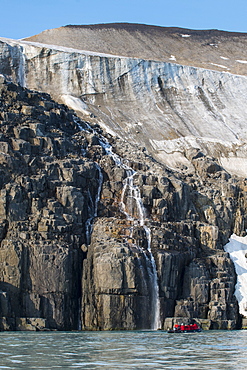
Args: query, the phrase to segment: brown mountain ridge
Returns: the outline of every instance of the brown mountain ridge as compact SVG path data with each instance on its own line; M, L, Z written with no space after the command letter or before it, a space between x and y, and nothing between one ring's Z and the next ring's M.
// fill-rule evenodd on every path
M110 24L82 25L69 25L54 29L47 30L37 35L23 39L29 41L62 46L77 49L143 59L162 61L216 70L245 75L247 74L247 33L230 32L217 30L195 30L173 27L163 27L140 24L124 23L112 23Z

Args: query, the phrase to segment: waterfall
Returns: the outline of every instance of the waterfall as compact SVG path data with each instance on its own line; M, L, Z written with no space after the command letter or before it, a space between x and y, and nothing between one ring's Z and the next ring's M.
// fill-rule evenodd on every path
M19 68L18 73L19 84L23 87L26 87L26 61L24 52L22 52L21 55Z
M89 245L91 241L91 236L94 218L97 217L98 204L100 199L100 195L102 187L103 181L103 175L100 167L96 162L96 166L98 171L98 188L95 196L93 200L93 196L91 193L89 188L88 191L88 210L89 216L85 223L85 233L86 245ZM82 297L79 297L78 302L78 330L82 330L81 313L81 303ZM82 131L87 131L81 126L79 118L75 116L73 116L74 121L81 132ZM82 146L81 148L81 153L82 155L86 155L86 151ZM92 130L88 124L87 127L88 131L92 131Z
M152 314L151 329L157 330L161 327L160 316L160 308L159 291L157 271L155 260L151 250L151 232L149 227L145 223L145 209L142 202L140 194L140 189L134 185L134 176L136 172L131 169L127 170L127 176L125 180L122 192L120 205L124 214L125 214L127 219L132 221L136 224L140 226L144 229L147 241L147 251L142 250L147 263L147 268L152 289L151 294L151 310ZM151 261L151 269L149 266ZM127 212L131 210L131 213Z
M123 163L120 157L113 153L110 144L102 140L101 144L104 148L107 154L113 158L115 164L126 170L126 177L123 182L123 188L120 203L120 209L125 215L127 219L133 222L134 226L139 226L144 228L147 241L147 251L139 248L147 263L147 268L152 288L151 295L151 308L152 314L151 329L156 330L161 329L160 312L159 287L158 282L157 269L154 257L151 250L151 232L149 228L145 223L145 209L141 199L140 190L138 186L134 185L134 177L136 173L135 171ZM149 267L151 262L151 268Z
M93 196L91 193L89 188L88 191L88 210L89 216L85 223L85 228L86 244L89 245L90 243L91 236L94 218L97 217L98 204L100 199L100 195L102 187L103 181L103 175L100 167L96 162L96 166L98 171L98 187L97 192L94 199L93 200ZM86 125L87 128L85 129L81 126L79 118L75 116L73 116L74 121L81 132L82 131L86 131L93 132L92 128L87 124ZM81 148L81 152L83 156L84 155L86 154L85 148Z
M121 211L125 214L127 219L133 221L135 220L135 208L134 208L136 205L137 216L138 214L137 219L139 223L140 227L144 225L144 220L145 210L142 203L140 193L140 191L138 187L134 185L134 176L136 172L129 168L126 170L127 176L124 180L124 184L121 196L120 207ZM126 212L126 208L130 211L131 209L131 213ZM135 202L132 202L134 198ZM124 202L128 202L127 204Z
M158 282L157 270L155 260L151 250L151 233L149 228L145 225L143 225L146 234L148 245L148 250L150 257L152 268L152 272L151 270L150 275L152 282L153 289L152 294L153 294L152 299L152 309L154 313L153 318L152 325L152 329L157 330L161 328L160 311L159 289Z
M103 177L102 172L98 164L96 164L98 171L98 178L99 176L98 183L98 187L95 199L93 199L89 188L88 192L89 206L88 205L89 211L90 214L91 212L91 215L87 220L85 224L86 234L86 244L89 245L92 231L93 221L96 216L97 218L97 214L98 204L100 199L100 195L103 182Z
M85 129L81 127L79 120L75 118L75 121L81 131L94 132L99 138L99 143L105 151L113 160L116 165L126 171L126 177L123 182L123 187L119 206L122 213L125 215L126 219L132 221L134 227L142 227L145 233L147 241L147 250L142 248L138 248L144 257L145 259L151 287L151 292L150 296L151 300L151 310L152 316L151 325L151 329L157 330L161 327L160 316L160 310L159 291L157 271L155 260L151 250L151 232L149 228L145 223L145 218L146 214L144 206L142 202L139 187L134 184L134 177L136 173L132 168L123 163L122 159L117 154L113 152L112 147L108 141L102 136L97 133L87 124ZM89 244L92 230L93 219L97 216L97 206L100 198L100 194L103 181L102 173L98 165L99 177L99 186L97 195L93 201L91 196L89 196L91 207L92 208L94 204L94 211L92 216L86 222L86 234L87 244Z
M26 87L26 59L25 52L22 46L19 46L17 45L10 49L10 51L12 60L15 61L16 59L18 67L16 71L15 82L21 85L22 87Z

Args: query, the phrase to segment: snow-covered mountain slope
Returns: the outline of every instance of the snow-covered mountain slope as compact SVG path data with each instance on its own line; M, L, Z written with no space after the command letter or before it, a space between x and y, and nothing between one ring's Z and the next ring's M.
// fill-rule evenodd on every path
M165 62L109 55L58 46L42 44L31 42L0 39L0 73L11 76L14 81L33 89L50 93L52 97L78 111L85 119L96 121L109 132L124 138L146 149L158 160L170 167L187 172L194 170L191 160L191 151L200 151L204 154L218 159L220 165L230 172L246 178L247 170L247 108L246 104L247 92L247 77L245 76ZM239 58L243 58L239 49Z

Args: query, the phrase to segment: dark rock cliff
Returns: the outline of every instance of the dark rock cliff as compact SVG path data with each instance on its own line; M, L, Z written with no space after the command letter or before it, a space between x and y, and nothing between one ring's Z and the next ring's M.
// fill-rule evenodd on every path
M171 170L156 161L142 148L106 134L97 126L80 120L72 110L51 100L49 95L32 91L6 81L2 76L0 82L0 242L0 326L2 330L88 329L92 330L154 328L165 328L173 323L171 318L197 319L206 328L235 328L240 325L237 300L234 295L236 276L232 262L223 248L231 234L245 235L246 225L246 181L233 177L222 168L216 160L198 151L188 151L186 155L197 170L189 177Z
M0 155L1 177L1 216L0 287L1 293L0 308L1 316L6 317L6 323L2 323L3 328L18 328L17 318L44 318L46 322L36 324L59 329L77 329L81 294L81 269L84 253L81 248L86 239L85 223L93 214L92 202L98 190L98 169L93 161L81 155L82 145L77 142L84 139L80 136L78 127L73 118L73 113L66 108L53 102L48 95L31 92L11 83L2 83L0 87L1 96L0 109L1 151Z

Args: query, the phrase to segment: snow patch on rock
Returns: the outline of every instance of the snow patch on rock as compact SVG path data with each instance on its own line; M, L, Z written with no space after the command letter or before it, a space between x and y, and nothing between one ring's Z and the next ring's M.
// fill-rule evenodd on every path
M247 61L243 60L236 60L236 62L244 64L247 64Z
M237 277L237 283L235 287L235 295L238 301L239 305L239 311L243 316L247 317L247 257L246 259L247 253L247 236L243 237L238 236L233 234L230 239L228 244L224 245L224 250L229 253L230 257L234 264Z
M220 68L228 69L229 71L229 68L223 65L212 63L210 63L211 65L216 66Z
M55 50L64 52L69 53L79 53L85 55L92 55L101 57L122 58L128 58L126 57L113 54L101 53L88 50L84 50L66 47L57 45L41 43L37 42L19 40L4 38L5 37L0 37L0 41L5 42L13 46L16 45L20 45L24 47L29 46L28 50L30 51L32 46L34 52L36 48L36 54L38 51L39 53L38 48L43 48Z
M245 157L241 157L232 156L228 157L220 157L219 162L222 167L227 171L232 174L238 176L245 178L247 177L247 158Z
M80 98L69 95L61 95L61 98L62 102L70 108L76 111L78 111L86 115L90 115L91 113L88 109L87 105L83 102Z
M173 55L171 55L169 59L169 60L174 61L176 61L176 57Z

